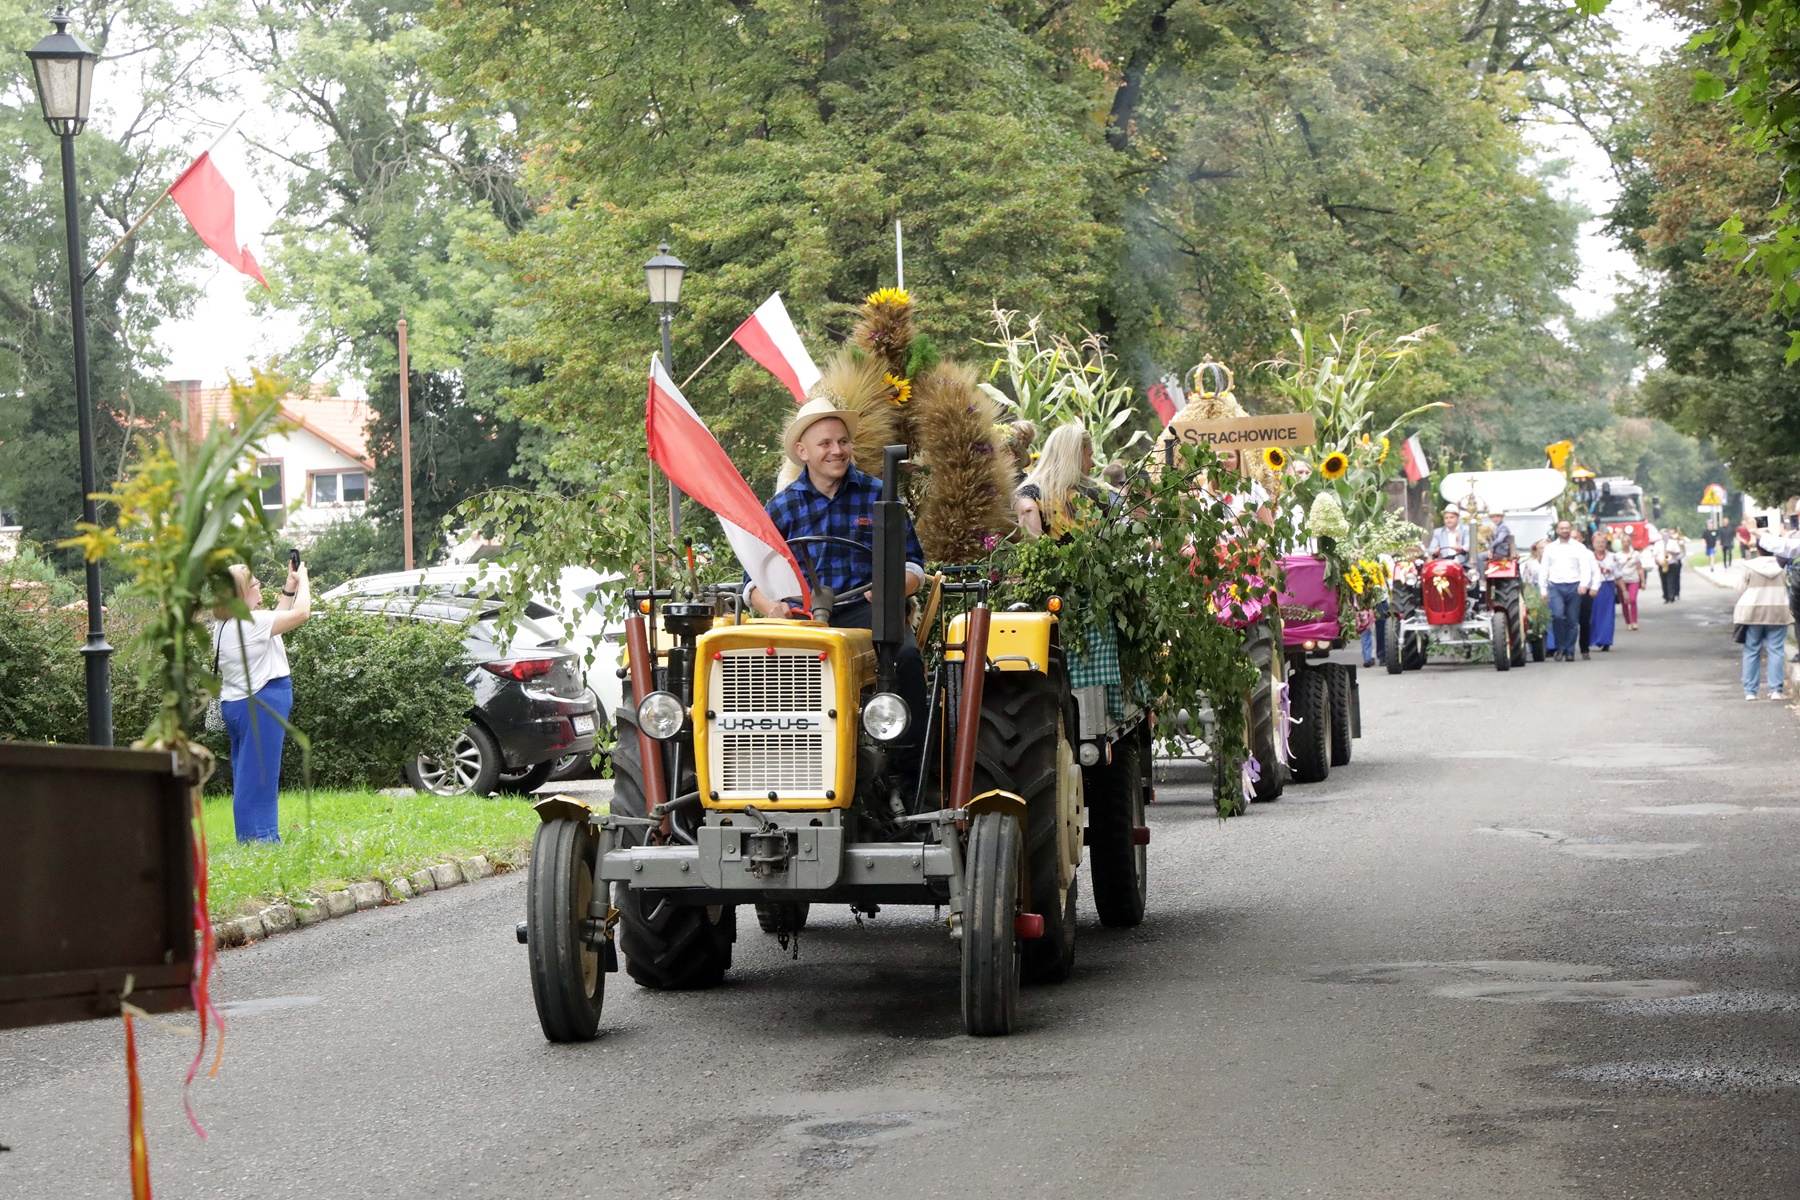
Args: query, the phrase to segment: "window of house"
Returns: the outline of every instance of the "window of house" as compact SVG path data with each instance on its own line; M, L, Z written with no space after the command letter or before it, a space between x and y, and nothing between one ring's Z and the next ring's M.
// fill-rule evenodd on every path
M262 483L261 502L266 517L279 526L284 522L286 511L283 466L281 462L264 462L259 465L259 473Z
M312 476L312 504L317 505L364 502L367 498L367 473L362 471L345 471L343 472L317 473Z

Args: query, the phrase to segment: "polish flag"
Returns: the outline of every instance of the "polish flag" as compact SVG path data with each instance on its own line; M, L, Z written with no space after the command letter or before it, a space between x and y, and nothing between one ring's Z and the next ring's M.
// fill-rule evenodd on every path
M797 403L804 403L811 388L819 379L821 374L801 341L778 292L774 292L731 336L744 352L766 369L790 390Z
M255 229L257 222L247 217L245 200L253 196L246 173L239 176L245 185L242 193L229 182L215 160L216 150L209 150L194 161L170 188L169 195L184 214L202 241L234 269L258 281L267 289L269 285L249 245L239 238Z
M810 608L810 593L794 554L738 469L666 372L659 358L653 358L649 377L646 424L649 454L678 488L717 515L732 549L754 584L766 596L774 598L800 597L803 606Z
M1430 474L1430 469L1418 435L1415 434L1407 439L1401 446L1401 457L1406 478L1409 483L1416 483Z

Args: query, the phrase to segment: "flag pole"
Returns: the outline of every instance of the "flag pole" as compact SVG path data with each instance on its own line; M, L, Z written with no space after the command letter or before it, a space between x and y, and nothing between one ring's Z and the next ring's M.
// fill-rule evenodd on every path
M905 289L902 227L900 218L896 217L895 222L895 229L897 288L901 290Z
M173 188L188 172L185 168L162 191L157 198L108 250L95 261L84 278L84 284L91 283L104 263L130 240L168 198ZM231 133L246 114L248 110L241 110L200 156L196 156L195 162L216 148Z
M680 389L684 392L695 377L729 345L733 343L733 336L729 336L724 340L680 383Z

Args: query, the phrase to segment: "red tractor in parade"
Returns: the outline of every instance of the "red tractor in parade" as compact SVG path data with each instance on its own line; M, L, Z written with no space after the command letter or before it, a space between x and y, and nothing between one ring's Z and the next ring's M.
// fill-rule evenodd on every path
M1481 570L1481 587L1472 586L1473 569L1459 553L1397 565L1389 599L1390 611L1384 666L1391 675L1424 666L1434 649L1468 661L1488 649L1496 670L1503 671L1529 662L1530 631L1517 558L1489 559Z

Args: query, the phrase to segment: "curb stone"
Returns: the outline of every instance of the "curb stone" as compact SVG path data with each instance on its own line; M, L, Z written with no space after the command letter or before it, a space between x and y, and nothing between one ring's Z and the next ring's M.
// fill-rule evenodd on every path
M350 884L347 888L276 903L253 915L214 922L214 944L218 949L249 944L283 932L312 926L340 917L496 875L499 871L485 854L458 861L447 861L386 882L367 880Z

